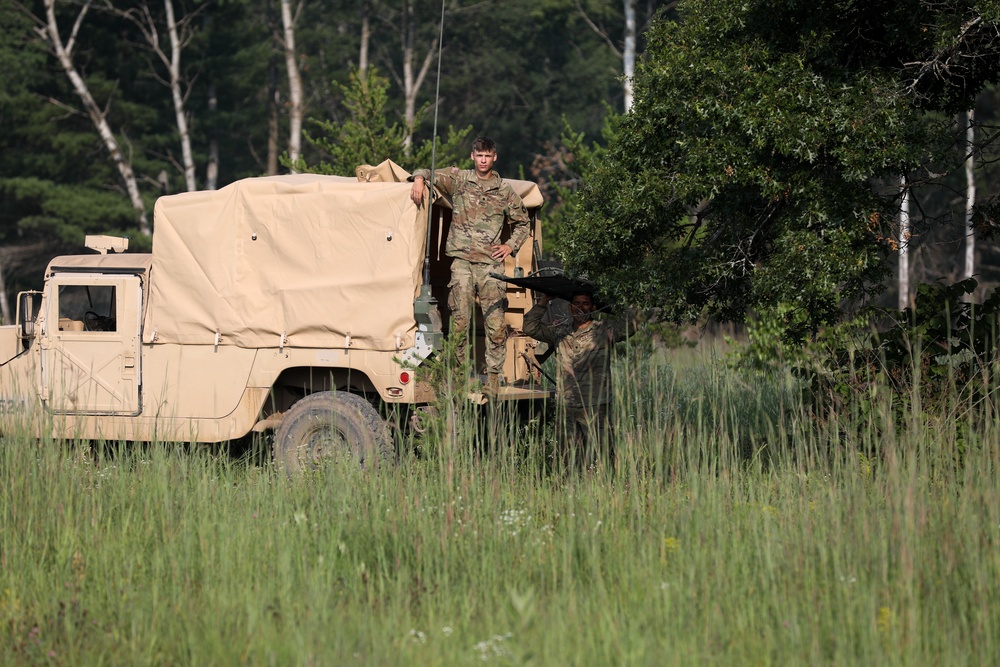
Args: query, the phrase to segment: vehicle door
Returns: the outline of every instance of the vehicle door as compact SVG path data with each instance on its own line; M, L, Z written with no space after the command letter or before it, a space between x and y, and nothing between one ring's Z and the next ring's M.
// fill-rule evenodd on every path
M66 274L50 277L42 346L42 396L48 411L59 414L89 414L138 415L141 411L140 335L142 290L141 278L137 275Z

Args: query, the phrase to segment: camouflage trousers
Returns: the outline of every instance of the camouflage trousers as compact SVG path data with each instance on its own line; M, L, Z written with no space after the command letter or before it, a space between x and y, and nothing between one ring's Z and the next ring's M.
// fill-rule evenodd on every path
M474 319L475 300L477 296L482 310L486 337L485 361L487 373L502 374L505 358L507 334L505 315L507 304L505 284L487 274L498 269L498 265L474 263L455 258L452 262L448 301L452 316L451 336L457 336L456 348L460 359L466 358L470 327Z
M557 413L559 432L559 445L555 455L557 462L566 467L588 468L600 461L613 466L614 458L613 446L608 434L608 407L606 403L588 407L578 407L561 405Z

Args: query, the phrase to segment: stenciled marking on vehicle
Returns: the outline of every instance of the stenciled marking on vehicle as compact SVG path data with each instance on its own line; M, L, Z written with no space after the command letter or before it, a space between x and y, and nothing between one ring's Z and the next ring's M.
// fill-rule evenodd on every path
M0 414L7 414L19 411L25 409L27 406L27 401L24 397L16 398L0 397Z

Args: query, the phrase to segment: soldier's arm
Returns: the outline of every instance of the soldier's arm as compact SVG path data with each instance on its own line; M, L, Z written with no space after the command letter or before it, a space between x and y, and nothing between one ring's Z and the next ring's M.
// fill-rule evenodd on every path
M430 169L417 169L408 179L414 184L411 190L411 198L419 207L423 202L423 193L425 186L429 187ZM459 171L456 167L451 167L453 168L436 170L435 175L435 181L434 185L442 192L449 195L454 194L455 186L457 182L457 175Z
M511 249L511 254L516 255L519 249L525 242L528 238L531 232L529 216L521 198L511 189L509 193L507 205L507 220L511 227L511 235L507 243Z
M558 340L554 329L542 321L547 311L548 298L543 297L540 301L531 308L524 316L522 326L524 333L536 339L547 343L551 345L556 345Z

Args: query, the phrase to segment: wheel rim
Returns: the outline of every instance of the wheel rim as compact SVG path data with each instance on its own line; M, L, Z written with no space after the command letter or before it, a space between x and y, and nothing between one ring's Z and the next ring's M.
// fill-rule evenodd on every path
M297 450L298 463L303 467L313 468L340 455L350 452L350 447L346 436L342 430L328 423L320 423L312 426Z

